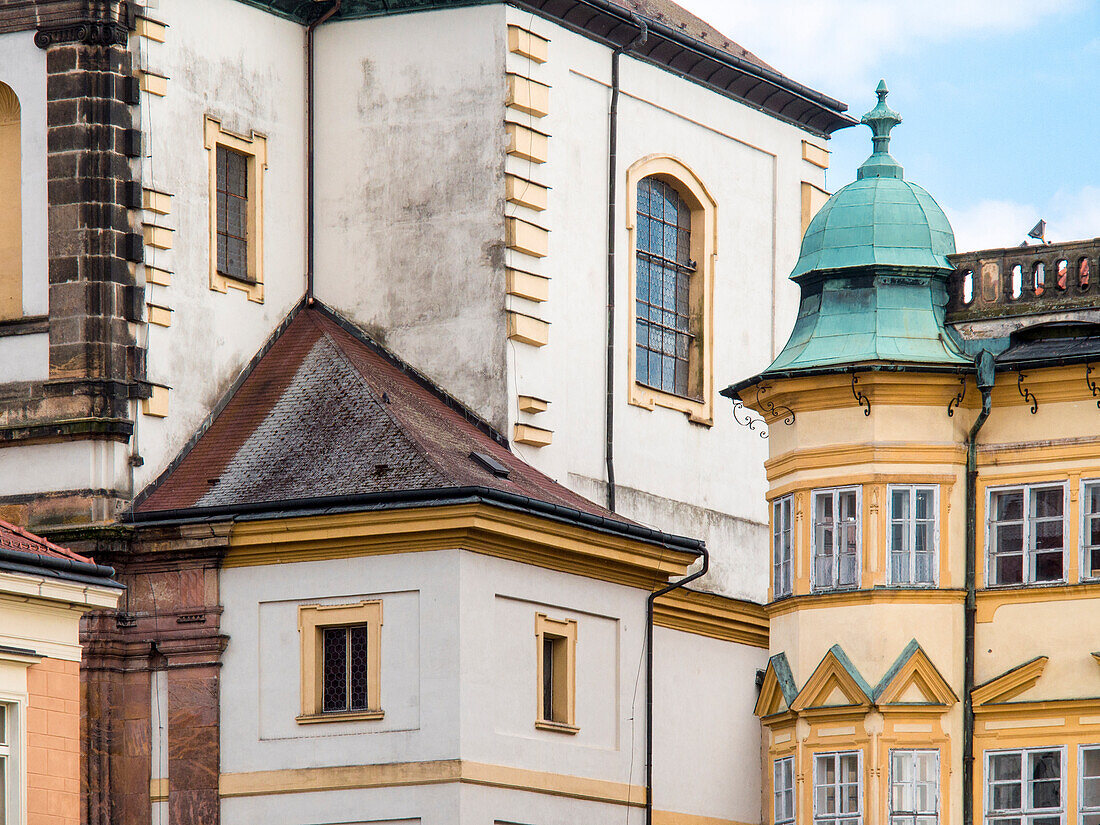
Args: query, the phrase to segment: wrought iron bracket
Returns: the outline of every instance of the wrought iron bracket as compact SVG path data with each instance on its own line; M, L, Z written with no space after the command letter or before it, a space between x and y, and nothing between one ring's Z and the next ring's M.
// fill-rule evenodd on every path
M769 399L762 398L770 389L770 384L762 383L757 386L757 401L763 410L762 417L766 423L773 423L778 419L782 418L785 425L793 425L796 419L794 411L788 406L775 403Z
M948 403L947 413L949 417L953 417L954 413L954 409L960 406L965 397L967 385L965 375L961 375L960 378L961 388L957 395Z
M1037 410L1037 398L1032 394L1028 388L1024 387L1023 382L1027 375L1021 371L1018 374L1018 390L1020 394L1024 399L1026 403L1030 402L1031 406L1031 414L1036 414Z
M864 407L864 416L870 416L871 408L871 404L869 400L861 391L857 389L858 377L853 371L852 376L852 389L853 395L859 405Z
M756 433L762 438L768 438L768 433L766 427L762 429L758 429L756 425L764 423L762 418L756 420L750 415L746 413L745 420L742 420L738 415L738 410L745 410L745 404L739 399L733 398L733 413L735 421L740 425L746 427L752 432Z
M1090 376L1094 369L1089 362L1085 363L1086 368L1085 377L1086 383L1091 392L1092 395L1095 399L1100 393L1100 388L1095 381L1090 378ZM1097 400L1097 405L1100 409L1100 400Z

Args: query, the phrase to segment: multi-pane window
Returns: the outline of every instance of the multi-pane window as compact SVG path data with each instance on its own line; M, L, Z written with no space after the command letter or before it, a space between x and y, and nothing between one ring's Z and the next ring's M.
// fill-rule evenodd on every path
M986 753L986 825L1061 825L1064 821L1064 796L1062 762L1063 754L1061 749L1030 749Z
M248 238L248 156L218 144L216 150L216 200L217 269L220 274L238 279L248 279Z
M322 712L343 712L368 709L370 707L368 693L368 628L366 624L361 625L328 627L322 628L323 641Z
M938 822L939 800L939 755L937 751L919 750L891 750L890 755L890 825L934 825Z
M692 388L691 353L695 346L691 303L692 279L697 267L690 257L691 209L677 191L668 183L658 177L646 177L639 181L637 189L636 292L636 332L635 379L640 383L665 392L688 397L701 395Z
M937 532L937 488L933 486L890 486L889 491L889 520L890 584L931 585L935 583L935 563Z
M813 491L813 589L824 590L857 587L859 578L859 497L857 487Z
M1100 825L1100 746L1090 746L1080 749L1080 808L1079 825Z
M792 510L792 496L785 496L773 502L773 587L774 597L778 598L791 595L793 584Z
M13 773L12 768L11 738L9 721L10 706L0 704L0 825L8 822L11 804L11 791L10 786Z
M1100 481L1091 481L1084 484L1082 499L1083 519L1082 542L1083 556L1081 574L1083 578L1100 578Z
M794 758L791 756L775 760L773 767L773 796L774 800L773 815L773 825L791 825L795 820Z
M814 825L860 825L862 821L862 786L860 774L860 755L858 751L814 754L813 789Z
M995 490L990 495L989 544L989 583L996 585L1058 581L1064 579L1065 511L1065 487L1061 484L1049 485L1033 485Z

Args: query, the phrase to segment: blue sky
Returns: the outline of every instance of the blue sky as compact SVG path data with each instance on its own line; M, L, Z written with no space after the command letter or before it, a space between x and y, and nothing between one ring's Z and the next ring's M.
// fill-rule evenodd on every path
M905 168L906 178L922 185L934 196L952 220L959 250L1018 245L1040 217L1047 221L1047 239L1055 242L1100 236L1100 4L1094 0L952 0L931 3L914 0L678 0L684 6L788 76L844 101L856 118L875 104L874 87L883 76L892 90L888 101L905 119L894 131L891 151ZM854 178L855 170L870 151L870 129L861 125L835 133L827 187L833 192Z

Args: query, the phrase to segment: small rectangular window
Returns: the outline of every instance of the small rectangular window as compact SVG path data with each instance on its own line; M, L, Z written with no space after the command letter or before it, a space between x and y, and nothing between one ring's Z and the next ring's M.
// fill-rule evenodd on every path
M382 602L375 600L348 605L306 605L299 608L299 629L301 636L301 684L302 714L298 718L299 723L313 723L341 719L379 719L383 717L381 706L381 650Z
M1062 761L1063 753L1060 748L986 752L986 825L1006 825L1011 822L1023 825L1061 825L1064 821L1064 795Z
M773 590L775 599L791 595L793 590L793 555L792 532L792 497L788 495L776 500L773 504Z
M993 585L1051 582L1062 581L1064 577L1065 520L1064 515L1065 486L1061 484L1049 485L1031 485L992 491L990 495L988 582Z
M1082 500L1083 521L1082 540L1083 557L1081 574L1083 578L1100 578L1100 481L1089 481L1084 484Z
M849 751L836 753L815 754L813 771L814 807L814 825L862 825L862 785L860 769L860 751Z
M813 590L845 589L858 587L860 555L859 550L860 533L859 500L858 487L813 491Z
M935 585L935 561L938 532L937 502L938 496L938 486L905 486L897 485L888 487L889 513L889 523L890 583L896 585Z
M1080 753L1080 810L1079 825L1100 825L1100 745L1082 747Z
M575 620L558 620L549 618L546 614L538 613L536 617L536 635L538 659L538 716L535 723L537 728L575 734L578 729L575 723L575 673L577 625Z
M242 280L248 280L248 156L219 144L216 148L217 246L217 266L219 274Z
M903 750L890 750L890 825L937 825L939 810L939 751Z
M368 629L365 625L323 627L323 712L338 712L368 709Z
M774 825L791 825L795 820L794 758L791 756L775 760L773 771L773 792L774 798L773 819Z

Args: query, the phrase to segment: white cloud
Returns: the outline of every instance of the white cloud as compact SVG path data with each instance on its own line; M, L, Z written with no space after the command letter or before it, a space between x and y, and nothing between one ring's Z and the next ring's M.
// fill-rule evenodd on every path
M945 2L915 2L911 0L678 0L684 6L769 63L799 81L844 96L863 91L878 79L875 70L885 55L910 52L931 44L1029 27L1041 19L1079 7L1084 0L1047 0L1041 4L1030 0L949 0Z
M955 232L957 249L964 251L1014 246L1027 239L1027 233L1041 218L1047 221L1046 236L1048 241L1059 242L1087 239L1100 236L1100 186L1084 186L1076 190L1059 190L1042 206L1003 200L984 200L961 209L943 206Z

